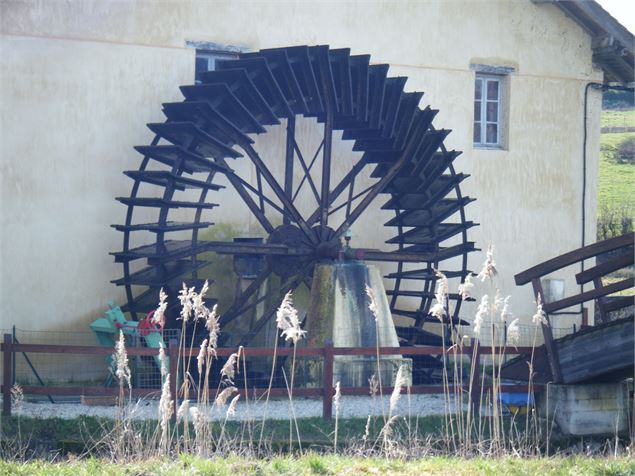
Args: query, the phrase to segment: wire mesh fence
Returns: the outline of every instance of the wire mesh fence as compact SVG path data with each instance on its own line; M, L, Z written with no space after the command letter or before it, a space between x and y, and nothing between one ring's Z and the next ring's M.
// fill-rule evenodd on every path
M477 336L473 330L464 331L463 335L478 338L481 345L488 346L504 346L510 344L509 326L509 322L491 321L484 321ZM514 331L516 335L513 339L515 346L522 347L540 346L544 343L543 334L540 326L532 324L517 324ZM569 326L551 326L551 330L554 338L557 339L573 333L577 330L575 325Z
M113 363L111 355L93 355L65 353L16 352L12 370L13 383L24 385L58 386L101 385L108 387L116 384L113 374ZM288 356L277 356L275 365L276 371L271 382L272 388L285 388L290 382L293 368L294 387L317 388L321 386L323 362L320 358L299 356L294 360ZM14 343L68 346L96 346L96 336L90 332L34 331L17 329L5 330L0 329L1 334L12 334ZM131 370L133 388L160 390L162 383L159 358L154 356L139 355L135 356L130 355L128 359ZM270 383L273 357L248 357L236 370L235 385L243 385L246 376L250 388L267 388ZM204 380L207 372L209 387L220 386L221 376L220 371L228 360L228 356L220 356L212 360L209 372L203 368L203 375L199 375L197 359L195 355L191 357L183 357L179 366L189 379L197 385ZM161 343L167 348L171 340L185 349L197 350L204 336L197 337L186 333L181 341L181 330L166 330L161 333ZM125 335L126 349L149 347L142 330ZM114 336L111 347L114 352Z
M103 383L108 370L103 357L99 356L68 354L33 354L19 352L15 357L13 364L14 383L23 384L45 385L52 384L71 384L95 382ZM13 335L13 341L17 343L61 345L95 345L95 338L90 332L57 331L38 331L15 329L1 331Z
M69 352L33 353L19 351L15 353L12 371L13 382L22 385L49 386L75 386L112 387L117 385L113 375L113 363L111 354L89 355ZM384 385L391 385L400 367L404 367L410 384L415 385L440 383L444 359L439 355L382 355L379 361L373 356L350 356L338 355L334 357L333 373L334 381L340 381L344 387L367 387L372 376L379 377ZM240 388L252 389L269 387L284 390L292 385L297 389L321 389L324 381L324 357L299 355L263 356L248 356L239 362L233 384ZM125 333L126 349L168 346L171 341L182 348L192 350L192 357L179 357L179 386L185 380L191 381L193 389L199 387L206 381L211 389L222 386L221 370L227 362L228 352L212 360L210 368L203 368L200 375L196 353L206 334L199 329L198 333L187 331L181 335L181 330L166 330L158 333L152 330L132 329ZM113 349L117 335L113 334L108 342L91 332L53 331L39 331L13 329L0 332L13 334L15 343L72 346L101 346ZM159 391L162 384L159 358L155 355L129 355L133 388ZM420 345L449 346L457 335L473 336L472 328L451 329L444 326L434 325L423 333L420 329L409 329L410 335ZM508 327L504 322L487 322L482 324L478 342L484 346L506 346ZM543 345L542 332L535 325L518 325L519 340L515 345L526 347ZM551 328L555 338L569 334L575 330L574 326ZM407 346L409 334L398 328L398 342ZM226 335L224 339L239 342L245 335ZM361 347L363 342L348 342L347 347ZM290 345L280 339L277 346L282 349ZM391 339L390 343L381 342L381 346L395 346ZM307 341L301 341L299 348L307 347ZM488 357L483 355L483 362L487 366ZM461 356L461 360L469 360L469 356ZM386 330L380 330L379 335L384 335ZM372 347L365 341L366 347Z
M295 348L286 347L266 348L217 348L215 357L203 366L197 358L197 350L193 344L188 348L188 334L182 334L178 339L165 338L171 343L166 350L170 375L171 394L175 402L184 398L196 398L205 387L210 388L209 395L216 395L219 390L232 384L245 394L264 395L268 387L272 387L272 396L287 396L291 387L295 396L322 397L323 415L331 415L333 385L339 381L344 395L362 395L372 392L373 380L380 382L386 392L391 392L399 377L399 385L407 385L412 393L443 393L442 380L432 378L433 372L441 373L445 362L449 370L453 358L444 353L444 347L434 346L405 347L335 346L329 343L323 347ZM101 345L77 345L85 342L86 336L76 336L75 344L69 345L51 344L51 338L44 344L25 343L29 335L15 331L16 341L3 346L3 352L12 353L16 364L15 381L23 386L24 394L61 398L73 397L78 398L103 396L111 399L119 394L118 384L112 376L113 347ZM165 380L161 373L157 349L148 348L148 337L141 332L127 336L126 348L132 373L132 385L131 396L155 398L161 394L160 388ZM73 366L95 357L101 364L101 372L97 378L83 380L73 379L54 383L50 378L62 361L64 371L69 364L69 356L73 356ZM469 358L474 349L470 346L454 346L454 358ZM9 402L10 385L3 385L3 402ZM30 372L27 376L18 363L20 356L24 359ZM10 402L8 409L3 410L7 415L12 411ZM186 385L190 393L183 392ZM453 369L461 368L462 362ZM197 339L192 335L191 343ZM39 371L35 364L41 364ZM22 336L22 343L17 343Z

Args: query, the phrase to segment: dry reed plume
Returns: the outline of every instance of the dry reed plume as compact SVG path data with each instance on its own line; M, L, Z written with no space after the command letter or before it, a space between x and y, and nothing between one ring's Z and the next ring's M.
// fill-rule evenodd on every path
M442 433L436 441L432 438L421 440L417 435L418 419L413 423L410 407L410 382L404 365L399 366L388 402L388 408L384 407L379 331L379 302L373 290L367 286L368 307L376 322L376 371L368 378L370 398L380 398L382 423L376 428L374 418L369 414L359 445L344 451L359 451L363 454L381 454L389 457L430 453L434 447L464 455L484 454L499 455L515 452L519 454L535 454L539 451L542 434L537 428L537 418L530 408L522 431L505 420L500 402L501 384L500 371L505 359L504 348L496 347L495 342L505 335L505 345L516 347L521 340L519 320L512 315L510 297L503 297L494 285L497 274L493 247L489 246L478 280L482 283L488 282L490 292L482 294L473 322L473 340L458 326L452 324L453 313L450 304L449 279L436 269L435 299L430 312L449 333L442 332L443 391L446 413ZM178 294L182 327L176 359L176 375L170 375L165 349L161 346L159 356L162 383L158 411L155 452L162 455L192 452L202 456L240 451L252 454L266 454L267 443L264 432L267 420L267 408L278 363L277 357L278 339L275 339L268 389L264 396L264 410L258 439L254 438L255 421L248 417L239 437L227 433L227 422L239 412L238 402L244 398L244 407L248 412L250 401L247 382L247 363L241 347L216 368L217 348L220 331L217 306L209 309L206 305L207 282L200 291L184 285ZM276 327L280 336L293 347L287 374L282 368L289 404L289 450L296 443L303 451L294 403L297 345L306 335L293 302L293 293L287 292L276 311ZM121 332L114 352L115 374L122 388L131 388L131 377L125 346L125 337ZM340 452L342 388L338 380L332 397L335 416L332 452ZM491 369L477 374L475 364L477 341L491 339ZM469 273L459 285L458 294L462 300L471 299L476 288ZM161 290L159 304L152 318L160 327L164 323L168 296ZM548 323L539 297L532 320L535 329ZM408 415L398 415L397 410L405 387L407 391ZM198 322L204 322L202 340L195 341ZM209 390L213 374L219 383L215 394ZM190 373L190 361L195 361L197 380ZM239 394L237 381L241 374L245 386ZM220 429L214 430L212 418L220 418ZM465 369L464 356L471 354L470 365ZM171 394L173 380L177 381L177 395ZM527 366L532 376L534 352ZM137 440L127 437L119 439L119 444ZM482 401L482 408L468 404L473 401ZM475 382L481 390L481 395L475 395ZM125 433L130 427L122 423L121 428ZM191 333L186 339L186 324ZM188 429L191 422L193 440ZM175 412L175 401L180 402Z

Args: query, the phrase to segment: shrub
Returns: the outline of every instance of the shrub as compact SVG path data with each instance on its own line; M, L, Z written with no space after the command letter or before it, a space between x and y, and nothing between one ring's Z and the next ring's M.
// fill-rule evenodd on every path
M622 163L635 164L635 136L629 136L618 144L614 157L618 163Z
M599 241L622 235L633 231L633 213L631 209L627 207L616 208L607 206L603 206L598 212L597 225L597 240Z

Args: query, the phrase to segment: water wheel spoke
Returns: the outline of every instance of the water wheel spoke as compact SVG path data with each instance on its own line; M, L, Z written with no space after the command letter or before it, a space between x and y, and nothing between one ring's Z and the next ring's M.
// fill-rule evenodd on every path
M294 205L290 196L287 195L284 190L277 181L272 173L259 155L251 145L245 145L243 148L252 161L254 165L259 171L278 199L283 205L286 211L286 215L293 223L294 221L309 240L316 242L315 233L307 224L301 214Z
M233 177L246 189L257 195L260 201L260 207L259 207L263 214L265 214L264 203L266 203L272 208L284 216L285 211L277 204L269 198L262 192L262 188L259 189L251 185L251 184L232 172Z
M261 286L262 286L272 273L272 268L268 265L267 265L240 295L240 303L236 300L227 311L224 311L220 319L220 325L222 326L231 321L235 318L242 314L251 307L255 307L259 302L257 299L253 304L249 304L253 296L259 291Z
M262 194L258 194L257 190L250 186L248 187L255 193L261 197L261 204L262 208L259 207L253 199L246 187L245 180L240 179L235 173L231 172L224 175L228 180L263 228L266 232L271 233L275 228L265 215L263 210L264 206L262 203ZM223 158L221 160L229 170L229 167Z
M329 194L329 206L347 189L366 165L364 158L361 158L341 180L335 188ZM312 225L316 223L320 216L320 207L317 207L307 220L308 224Z
M295 202L296 199L301 190L304 183L308 182L315 198L318 204L320 203L320 198L315 184L311 176L310 172L324 144L324 140L322 140L315 153L310 163L307 165L297 143L294 140L294 148L295 152L298 156L299 161L302 167L304 174L296 190L293 195L292 201ZM310 223L308 219L306 223Z
M288 278L280 287L280 290L270 306L256 322L252 326L249 333L242 338L239 345L247 346L259 331L271 320L287 292L294 291L306 278L309 272L305 272Z

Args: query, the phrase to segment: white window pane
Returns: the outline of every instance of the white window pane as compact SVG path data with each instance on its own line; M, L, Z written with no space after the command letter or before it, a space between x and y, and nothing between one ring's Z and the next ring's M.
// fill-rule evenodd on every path
M475 124L474 125L473 142L476 143L481 143L481 123L477 121L473 123Z
M481 119L481 101L475 101L474 106L474 120L476 121L480 121Z
M486 129L486 143L491 144L497 144L498 142L498 125L496 124L489 124L488 122Z
M486 120L489 122L498 122L498 102L488 101L487 104Z
M498 100L499 92L499 84L498 80L488 80L487 83L487 99L490 100Z
M482 97L482 86L483 80L478 78L476 79L475 88L475 98L476 100L480 100Z

